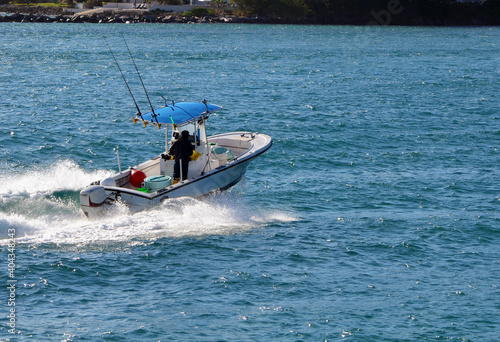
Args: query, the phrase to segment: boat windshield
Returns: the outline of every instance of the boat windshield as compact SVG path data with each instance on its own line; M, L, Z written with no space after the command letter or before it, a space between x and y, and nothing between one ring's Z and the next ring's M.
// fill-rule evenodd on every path
M182 133L182 131L188 131L189 133L191 143L192 142L199 141L199 131L198 133L196 127L195 123L191 123L179 127L179 129Z
M204 134L200 131L204 125L199 125L199 124L195 122L193 123L185 124L176 128L176 131L173 132L174 138L175 140L175 135L179 134L183 131L188 131L189 133L189 140L194 144L198 146L199 146L203 139Z

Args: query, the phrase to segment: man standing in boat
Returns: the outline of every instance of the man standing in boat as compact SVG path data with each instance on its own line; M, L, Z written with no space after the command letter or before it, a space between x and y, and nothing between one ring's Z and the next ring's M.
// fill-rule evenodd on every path
M169 154L174 156L175 160L173 178L174 176L174 183L177 183L182 172L181 181L187 179L190 156L193 154L194 149L189 139L189 132L185 130L181 132L181 136L178 140L173 143L169 150Z

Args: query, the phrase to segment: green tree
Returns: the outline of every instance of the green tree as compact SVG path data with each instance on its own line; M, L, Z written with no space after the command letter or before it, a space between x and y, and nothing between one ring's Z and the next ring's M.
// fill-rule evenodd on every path
M62 4L67 6L68 7L73 8L75 5L75 1L73 0L61 0L61 2Z

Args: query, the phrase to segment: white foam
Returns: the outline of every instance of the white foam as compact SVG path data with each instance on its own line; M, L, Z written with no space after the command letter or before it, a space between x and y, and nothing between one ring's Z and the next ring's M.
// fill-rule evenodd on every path
M109 176L109 171L86 172L71 161L64 161L56 164L53 169L33 171L9 177L9 184L2 183L0 187L0 246L7 243L7 232L9 228L15 228L18 244L42 244L47 243L82 246L107 244L117 242L124 242L128 245L164 237L185 237L233 234L247 231L271 223L296 221L296 218L288 213L275 210L250 208L237 193L225 193L200 200L189 198L182 198L169 200L154 208L133 214L123 205L113 205L108 216L89 221L80 210L78 200L78 192L92 181ZM56 191L69 192L67 196L53 196ZM5 181L7 177L3 174L0 178ZM51 174L51 179L47 179L47 174Z
M89 184L93 181L101 179L113 174L109 171L100 170L91 172L87 172L83 170L75 163L69 160L58 161L54 166L36 170L31 170L21 174L0 174L0 200L5 201L12 198L27 197L34 197L62 190L78 190Z
M283 222L288 222L295 219L289 215L263 211L247 215L248 209L241 204L229 205L206 200L202 201L189 198L181 198L165 202L156 208L133 214L128 213L126 208L118 206L112 215L106 216L97 220L89 221L79 212L72 215L53 213L44 216L32 218L25 217L21 214L0 214L0 236L6 236L7 228L16 228L17 243L39 244L44 243L66 244L77 245L100 244L110 242L129 242L133 240L152 240L164 237L189 237L211 235L222 235L240 233L268 223Z

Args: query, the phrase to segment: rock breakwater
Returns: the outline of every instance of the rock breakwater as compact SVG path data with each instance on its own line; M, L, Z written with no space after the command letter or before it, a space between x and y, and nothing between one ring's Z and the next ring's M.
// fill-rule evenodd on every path
M136 10L118 10L98 9L77 13L73 13L60 7L25 6L3 5L0 9L5 15L0 15L0 22L62 22L85 23L252 23L263 24L284 23L311 24L315 23L307 19L295 20L291 21L277 18L259 17L250 17L228 16L223 15L217 16L185 16L180 13L158 11Z

